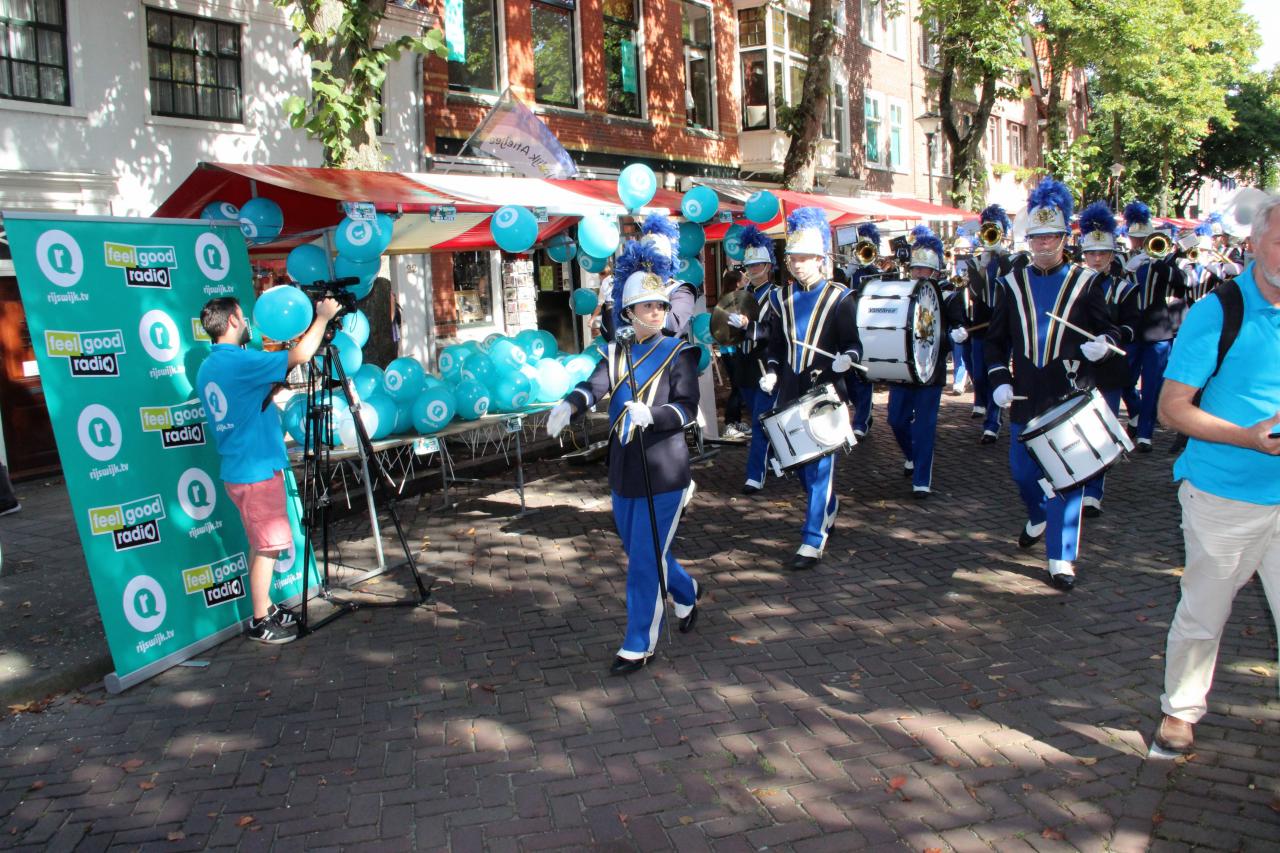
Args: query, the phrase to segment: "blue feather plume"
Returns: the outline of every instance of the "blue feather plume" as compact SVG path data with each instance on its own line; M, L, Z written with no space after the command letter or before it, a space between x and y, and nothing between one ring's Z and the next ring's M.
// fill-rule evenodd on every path
M673 245L678 245L679 239L679 227L674 221L664 214L655 212L647 215L641 226L642 235L659 234L666 237L672 241Z
M941 240L931 233L920 237L913 242L912 249L913 252L918 249L925 249L932 250L937 256L940 261L944 258L944 249Z
M627 279L637 271L646 270L651 271L658 275L665 281L669 280L675 269L675 264L656 248L636 240L628 240L614 263L613 276L613 306L615 328L620 328L626 322L622 315L623 309L622 305L623 293Z
M918 242L919 240L935 236L931 228L926 225L920 225L913 227L909 235L912 243Z
M1196 226L1194 233L1199 236L1212 236L1212 229L1209 222L1205 221Z
M1148 205L1140 201L1135 200L1126 205L1123 212L1123 218L1128 226L1139 225L1148 225L1150 222L1150 209Z
M1115 234L1117 226L1117 220L1108 205L1103 201L1095 201L1086 207L1081 213L1079 219L1080 234L1084 235L1096 231L1100 231L1111 234Z
M788 233L808 228L816 229L821 232L824 249L824 252L829 253L831 248L830 224L824 211L817 207L803 207L793 210L786 220L786 224Z
M1004 208L1000 205L996 204L992 204L982 210L979 216L979 221L983 223L988 222L994 222L998 223L1006 234L1012 231L1012 223Z
M1044 177L1028 197L1028 208L1057 207L1063 214L1064 222L1070 222L1074 205L1071 193L1064 184L1050 177Z
M857 228L857 233L860 238L868 240L874 243L878 246L881 240L881 235L875 223L871 222L860 224Z
M762 232L754 225L747 225L741 233L740 238L740 243L743 248L752 247L764 248L768 255L770 263L776 263L773 241L768 235Z

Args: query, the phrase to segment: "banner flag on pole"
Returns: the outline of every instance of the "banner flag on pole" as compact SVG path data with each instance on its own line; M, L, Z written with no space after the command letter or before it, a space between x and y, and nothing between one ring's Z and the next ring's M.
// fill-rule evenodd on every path
M470 147L506 163L522 176L540 178L568 178L576 176L577 170L570 155L543 122L508 88L469 139Z

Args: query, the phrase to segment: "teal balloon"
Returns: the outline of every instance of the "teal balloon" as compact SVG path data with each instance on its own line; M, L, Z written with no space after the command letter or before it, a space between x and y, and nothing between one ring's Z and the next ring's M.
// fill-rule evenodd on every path
M286 432L300 444L304 443L305 435L305 421L307 397L307 393L298 393L288 400L281 414L282 425Z
M684 222L679 225L679 240L678 253L680 257L696 258L701 252L706 242L705 229L699 224L692 222Z
M397 435L407 433L413 431L414 427L412 412L413 405L416 401L413 399L407 399L402 401L394 401L396 405L395 420L392 432Z
M310 326L314 313L311 301L299 288L289 285L278 285L263 292L258 298L253 309L253 323L262 334L278 341L289 341L301 334Z
M705 345L699 345L698 371L700 375L710 366L712 354L710 347Z
M374 410L377 414L377 421L371 433L371 438L376 439L384 438L394 433L397 415L397 404L389 395L380 392L374 394L363 400L362 407Z
M545 247L549 258L556 263L564 263L570 261L577 253L577 245L567 234L561 233L550 238Z
M742 232L745 230L743 226L735 224L728 229L722 241L722 245L726 254L731 259L737 261L741 261L745 254L745 247L742 243Z
M571 303L573 312L580 316L585 316L590 314L594 311L598 304L598 296L596 292L586 288L579 288L574 290L571 296Z
M571 377L567 369L559 362L550 358L545 358L536 365L538 377L537 401L547 403L560 401L569 391L573 384Z
M480 351L486 354L490 353L493 345L499 340L505 338L502 334L494 332L486 336L483 341L478 344Z
M537 220L533 213L523 206L508 205L499 208L490 218L489 226L491 235L498 247L507 252L517 254L527 252L537 241L539 230Z
M320 399L320 406L331 408L330 429L324 440L326 444L335 445L340 444L340 428L343 422L351 419L350 407L345 398L339 394L325 393Z
M607 353L608 343L602 335L598 335L583 352L597 362L603 358Z
M209 220L226 220L238 222L240 215L239 209L234 205L228 202L215 201L205 206L201 213L199 218Z
M461 345L450 345L441 350L438 356L438 366L441 374L445 379L455 382L461 377L462 368L466 361L475 354L471 349Z
M594 370L596 359L586 354L579 354L570 357L565 361L565 366L573 383L578 383L586 380Z
M640 163L634 163L624 167L617 180L617 191L619 199L628 210L634 211L649 203L656 193L658 182L654 171L647 165Z
M700 343L709 343L711 340L711 321L712 315L709 313L702 313L692 316L690 323L690 331L694 339Z
M390 362L384 370L383 389L397 402L415 399L422 391L425 384L425 372L420 364L412 357L400 357Z
M582 217L577 229L578 242L583 252L595 258L608 258L617 250L620 240L619 225L615 219L594 213L588 213Z
M688 220L697 223L704 223L712 219L718 210L719 200L715 192L710 188L703 186L695 186L683 195L681 206L681 211Z
M543 358L554 358L559 356L559 345L555 335L546 330L540 329L536 333L543 343Z
M376 257L370 261L355 261L340 255L334 260L334 273L337 278L343 278L354 277L359 279L358 283L347 288L357 299L363 299L370 293L380 270L380 258Z
M346 217L340 222L334 234L334 243L339 256L353 261L366 262L377 260L390 244L393 236L393 221L389 215L379 212L373 221L357 220Z
M583 253L578 256L579 265L588 272L595 273L600 273L606 268L609 262L609 257L599 258Z
M519 373L529 382L529 403L533 402L538 398L539 390L539 375L535 364L527 364L519 369Z
M454 391L457 406L456 413L460 420L473 421L482 417L488 412L490 404L490 390L483 384L473 380L465 379L458 383Z
M428 373L424 373L422 390L427 390L436 387L446 387L451 388L457 383L451 383L436 374Z
M366 345L370 334L370 327L368 319L364 312L358 309L343 316L341 323L341 328L356 341L358 345L362 347Z
M554 335L544 330L532 329L519 332L516 336L516 343L527 353L527 363L535 364L545 358L554 358L558 351L558 345Z
M342 369L347 377L353 376L363 364L363 354L361 348L351 336L342 331L335 331L331 343L335 351L337 361L341 364ZM333 365L331 369L331 374L334 378L338 377L337 365Z
M761 190L749 197L744 205L744 214L746 218L757 224L767 224L777 217L780 208L778 198L770 192Z
M293 248L289 253L286 259L286 269L290 277L296 282L303 285L310 285L316 282L329 279L328 255L323 248L313 244L304 244Z
M491 357L483 354L471 356L464 364L461 373L461 378L474 380L491 387L504 371L500 371Z
M531 385L529 379L519 372L511 372L504 374L492 387L492 393L490 407L490 411L507 412L513 412L521 410L530 403Z
M276 202L265 198L253 198L244 204L239 211L239 222L242 233L249 242L257 244L269 242L279 235L283 226L283 211Z
M439 431L451 421L456 410L456 401L453 392L442 386L423 391L418 395L412 406L412 415L414 426L420 434L427 434Z
M695 259L683 257L679 259L676 277L677 281L683 281L698 287L703 285L705 278L705 271L700 261Z
M519 341L519 335L515 340L504 337L495 342L490 349L489 357L497 368L504 371L518 369L528 361L528 354Z
M383 385L383 372L381 368L375 365L367 363L361 366L352 377L357 395L362 399L367 399L371 396L378 393L385 393Z

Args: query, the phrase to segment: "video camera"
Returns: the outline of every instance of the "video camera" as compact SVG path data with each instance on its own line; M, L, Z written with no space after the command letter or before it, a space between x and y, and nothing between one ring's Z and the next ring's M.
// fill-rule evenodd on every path
M358 299L350 289L359 285L360 281L359 277L352 276L323 281L319 281L305 285L300 285L300 289L309 297L314 305L327 298L332 298L339 303L341 307L334 320L356 310Z
M907 237L903 235L900 235L891 239L889 245L893 252L896 262L902 265L910 265L911 253L910 243Z

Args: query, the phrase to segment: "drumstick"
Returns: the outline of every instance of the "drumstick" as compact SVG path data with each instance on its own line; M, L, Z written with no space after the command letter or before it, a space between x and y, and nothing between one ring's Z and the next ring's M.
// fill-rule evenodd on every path
M985 328L989 325L989 322L985 322L973 325L965 327L966 331L970 333Z
M1068 328L1091 339L1096 339L1098 336L1082 328L1071 323L1065 319L1056 315L1051 312L1046 312L1047 316L1061 323ZM1111 351L1122 356L1128 356L1124 350L1108 341L1106 344Z
M812 345L806 343L802 341L795 341L797 345L811 350L830 359L834 360L836 356L824 350ZM853 367L865 373L868 371L868 368L856 362L851 362Z

